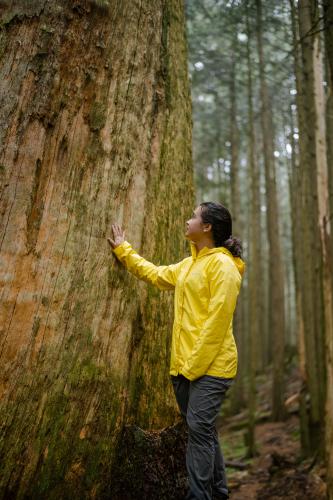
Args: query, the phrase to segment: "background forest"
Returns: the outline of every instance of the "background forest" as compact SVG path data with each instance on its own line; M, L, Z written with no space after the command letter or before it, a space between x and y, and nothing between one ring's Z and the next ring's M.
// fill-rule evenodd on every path
M263 408L260 384L272 374L272 386L269 405L273 420L287 419L288 404L298 400L301 423L300 437L303 455L326 455L330 488L332 488L332 433L333 397L332 376L332 247L331 228L333 209L333 161L332 154L333 30L332 3L302 0L277 2L245 1L194 0L186 4L193 106L193 147L197 194L197 200L217 199L231 207L234 220L234 234L242 238L248 270L237 315L235 328L240 354L240 372L232 396L231 411L236 412L248 404L249 418L247 442L249 455L256 454L254 423ZM300 384L294 395L290 392L292 372L296 365L299 369Z

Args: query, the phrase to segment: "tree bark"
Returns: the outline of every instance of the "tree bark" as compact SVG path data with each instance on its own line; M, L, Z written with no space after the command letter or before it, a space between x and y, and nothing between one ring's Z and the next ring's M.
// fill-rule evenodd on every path
M274 420L280 420L284 418L285 413L283 401L284 391L284 356L285 332L284 287L283 263L280 246L280 238L278 209L275 174L274 147L274 130L272 118L272 108L265 75L265 62L263 49L262 24L262 0L256 0L257 14L257 37L259 61L260 95L262 108L261 113L264 153L267 206L267 217L269 246L270 294L270 305L271 317L270 326L273 342L273 380L272 411Z
M294 139L294 130L292 130L291 138L292 148L292 170L290 178L290 192L292 212L292 227L296 304L298 349L299 355L299 364L302 381L302 388L300 394L301 401L300 406L303 411L300 412L300 421L302 453L305 457L311 454L309 419L306 400L309 394L309 389L307 371L307 359L311 354L307 352L307 343L305 337L305 327L306 319L304 311L305 298L304 293L307 293L307 289L311 284L305 281L310 278L303 272L308 264L305 258L304 251L304 239L303 235L308 233L306 226L306 217L304 211L305 187L305 177L300 166L304 163L306 157L305 150L305 146L302 136L298 144L298 162L296 159L296 142ZM299 34L297 14L296 8L293 0L290 0L292 27L293 34L294 66L296 89L297 121L298 130L303 132L306 119L303 104L303 83L302 64L299 43ZM292 121L292 110L291 112L291 123Z
M183 4L177 0L159 1L153 7L148 0L125 2L95 0L55 1L35 0L31 2L3 2L0 59L1 226L0 231L2 299L1 382L1 437L0 454L3 467L0 482L0 494L6 496L59 498L60 494L67 497L99 498L110 480L123 425L131 423L150 429L173 424L177 418L175 402L168 383L172 298L136 281L116 261L106 241L112 221L117 221L125 227L128 240L155 264L178 262L184 255L183 223L194 200L191 158L191 110L188 80Z
M333 218L333 140L331 135L333 131L333 9L332 3L324 1L324 10L325 45L328 62L328 97L326 102L323 86L323 61L321 47L321 39L319 35L316 36L315 66L315 88L317 108L317 119L316 138L318 158L318 173L319 224L321 232L323 255L323 269L325 324L326 377L327 388L326 393L325 430L325 450L327 469L328 499L333 500L333 266L332 262L333 258L332 224ZM325 112L326 105L326 123L324 118ZM324 126L327 126L327 134Z
M248 337L248 390L249 422L247 436L247 452L248 456L252 457L256 454L255 433L256 389L255 383L258 364L258 360L260 353L257 348L259 341L260 319L260 306L258 288L258 276L261 276L260 219L260 200L259 177L259 170L256 158L256 142L253 103L253 85L252 72L251 49L250 43L251 37L248 8L247 9L246 25L247 27L247 76L248 108L248 162L250 185L250 218L249 263L250 261L248 288L249 299L248 304L248 322L249 328Z
M299 84L299 92L298 107L300 115L299 126L300 162L302 166L302 221L303 245L302 294L304 317L304 322L307 383L310 396L309 435L311 440L310 447L312 452L317 449L322 452L323 446L324 414L326 381L325 372L324 331L325 327L323 295L323 253L319 223L318 176L318 134L316 130L317 116L315 90L314 60L315 54L315 40L312 31L318 17L317 7L312 0L301 0L298 4L299 31L301 51L301 75L296 74Z
M328 170L330 209L330 220L333 220L333 4L328 0L323 0L324 27L325 45L326 60L327 82L326 120L327 126L327 148ZM332 243L332 252L333 250L333 240Z
M231 195L231 209L233 221L233 235L242 235L244 226L241 214L241 204L239 184L240 184L239 175L239 159L240 137L237 120L237 57L236 59L238 45L237 30L235 32L232 42L232 55L230 81L230 132L231 166L230 173ZM243 294L241 294L240 303L236 309L233 322L234 335L236 340L239 360L238 366L237 377L231 393L231 399L232 413L237 413L244 404L244 378L246 362L244 329L245 325L243 311Z

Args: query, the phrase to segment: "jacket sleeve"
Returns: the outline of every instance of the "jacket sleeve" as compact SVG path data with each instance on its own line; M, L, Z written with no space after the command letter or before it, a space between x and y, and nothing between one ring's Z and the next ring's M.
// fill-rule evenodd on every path
M231 324L241 283L241 276L236 274L232 263L224 262L216 260L209 271L208 276L210 288L210 299L207 316L190 356L186 361L180 371L185 377L192 381L204 375L220 350L227 332Z
M127 241L126 241L112 250L119 260L119 261L123 263L129 272L130 272L140 279L156 286L162 290L171 290L175 287L179 272L183 261L173 265L165 266L157 266L141 257L132 247Z

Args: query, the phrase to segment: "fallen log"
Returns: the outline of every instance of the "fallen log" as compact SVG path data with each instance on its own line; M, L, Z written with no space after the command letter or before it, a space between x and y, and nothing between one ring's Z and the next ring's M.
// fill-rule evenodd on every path
M250 467L249 466L249 465L243 462L231 460L227 460L226 462L225 460L225 465L228 467L240 470L244 470Z

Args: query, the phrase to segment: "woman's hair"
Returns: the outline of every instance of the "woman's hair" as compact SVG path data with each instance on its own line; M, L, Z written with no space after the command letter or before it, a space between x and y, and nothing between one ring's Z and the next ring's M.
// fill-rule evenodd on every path
M215 245L218 247L222 246L226 248L231 252L234 257L242 257L242 244L240 239L232 236L232 220L231 215L227 208L222 205L223 204L212 202L204 202L199 205L202 207L201 214L202 221L207 224L212 224L212 233Z

